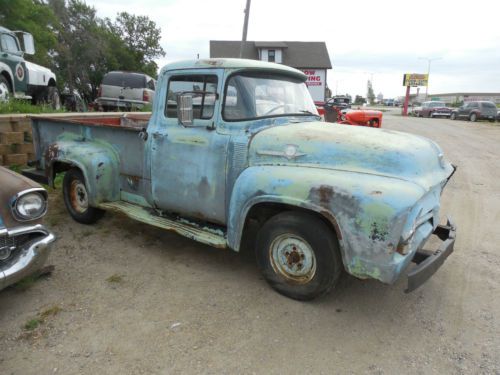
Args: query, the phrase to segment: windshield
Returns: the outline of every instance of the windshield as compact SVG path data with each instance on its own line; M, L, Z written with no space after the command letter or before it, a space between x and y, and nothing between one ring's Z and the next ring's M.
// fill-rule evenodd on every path
M431 102L430 105L430 107L444 107L445 105L445 103L443 102Z
M304 82L298 79L292 77L267 74L238 74L232 76L228 81L224 100L223 117L225 121L237 121L291 115L318 115L315 105Z

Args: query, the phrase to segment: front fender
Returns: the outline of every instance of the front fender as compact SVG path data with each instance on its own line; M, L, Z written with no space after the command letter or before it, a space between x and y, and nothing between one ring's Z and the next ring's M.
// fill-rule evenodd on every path
M44 155L45 168L50 182L54 172L54 167L56 163L63 163L71 165L78 168L82 171L89 194L89 200L91 205L96 206L103 202L115 201L119 199L119 158L117 153L110 144L96 140L80 140L76 138L72 139L71 135L65 135L46 148Z
M337 232L342 257L346 270L355 276L362 278L373 278L386 282L393 282L402 270L393 266L395 251L404 228L410 210L425 193L424 189L413 183L402 180L382 176L310 167L280 166L258 166L248 168L239 176L232 191L228 218L228 245L238 251L247 214L253 205L264 202L282 203L312 210L321 214L332 222Z

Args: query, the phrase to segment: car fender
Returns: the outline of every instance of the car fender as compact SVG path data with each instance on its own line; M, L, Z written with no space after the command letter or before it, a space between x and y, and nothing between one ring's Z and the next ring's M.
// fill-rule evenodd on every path
M384 282L393 282L395 277L394 270L384 268L386 264L391 264L394 251L406 226L409 213L416 203L426 192L423 188L413 183L395 178L344 171L305 167L263 166L247 168L237 179L231 195L228 217L228 245L238 252L247 214L255 204L266 202L286 204L317 212L331 222L336 232L344 265L347 271L353 275L362 278L374 278Z
M89 194L89 201L92 206L96 206L102 202L115 201L119 199L119 158L117 153L112 146L101 141L96 140L84 141L72 139L67 134L65 139L59 139L54 143L47 147L43 156L47 175L52 182L56 170L56 166L60 163L80 169L84 177Z

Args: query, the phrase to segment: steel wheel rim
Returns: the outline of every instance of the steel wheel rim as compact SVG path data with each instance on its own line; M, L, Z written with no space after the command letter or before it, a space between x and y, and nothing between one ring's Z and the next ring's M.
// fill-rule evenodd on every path
M75 180L71 182L70 191L70 199L73 209L79 213L83 213L89 208L88 201L88 194L85 185L80 181Z
M281 275L287 279L296 283L305 284L313 279L316 271L316 258L313 250L309 243L299 236L292 234L282 234L274 239L270 246L269 253L270 262L275 272Z
M8 101L9 99L9 89L8 85L4 82L1 82L0 85L0 101Z

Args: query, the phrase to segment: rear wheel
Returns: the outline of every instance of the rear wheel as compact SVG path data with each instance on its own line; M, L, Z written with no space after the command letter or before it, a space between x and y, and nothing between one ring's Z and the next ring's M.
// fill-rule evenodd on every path
M103 216L105 211L94 207L91 207L89 203L89 196L84 177L80 170L75 168L66 172L63 182L63 197L68 211L75 221L85 224L92 224L98 221Z
M8 81L4 76L0 75L0 102L8 101L11 97L12 93L9 82Z
M472 113L469 118L470 121L472 122L476 122L477 120L477 114L473 113Z
M47 89L47 95L46 99L47 103L52 107L50 108L57 110L61 109L61 101L59 93L56 87L54 86L49 86Z
M342 264L337 239L331 229L320 219L310 214L292 211L287 211L274 216L265 223L257 235L256 248L257 263L267 282L278 292L288 297L299 300L309 300L327 293L335 286L341 274Z

